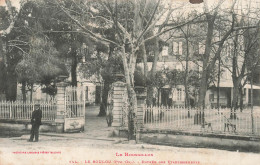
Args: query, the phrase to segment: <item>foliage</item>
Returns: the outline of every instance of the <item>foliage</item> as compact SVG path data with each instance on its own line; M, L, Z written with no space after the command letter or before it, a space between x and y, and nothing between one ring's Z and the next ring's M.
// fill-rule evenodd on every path
M137 66L137 67L134 74L134 78L135 86L144 86L145 84L145 78L143 73L143 69L139 66Z
M184 77L185 79L184 75L185 77L184 71L179 71L181 70L173 69L175 70L171 70L166 73L166 76L168 80L168 84L173 87L177 86L178 85L184 84Z
M5 7L1 6L0 7L0 29L3 30L1 29L6 29L9 25L9 16L8 12Z
M29 41L30 49L28 53L24 52L23 57L23 59L17 64L16 68L16 72L18 76L18 81L20 82L24 81L28 84L41 83L47 86L53 82L55 78L56 77L64 72L60 67L58 67L62 65L59 59L57 58L58 54L57 50L53 47L53 43L49 41L45 38L36 36L32 36Z
M184 75L183 71L177 70L178 69L170 70L166 69L164 70L160 70L156 72L154 77L149 76L151 73L150 71L148 76L149 77L148 82L148 84L152 86L157 88L161 88L166 85L168 85L172 88L174 88L178 85L179 85L183 84L184 80Z
M4 68L4 64L1 60L0 63L0 71L1 69L0 76L0 93L4 93L5 89L5 76L6 76L4 71L3 71L5 67Z

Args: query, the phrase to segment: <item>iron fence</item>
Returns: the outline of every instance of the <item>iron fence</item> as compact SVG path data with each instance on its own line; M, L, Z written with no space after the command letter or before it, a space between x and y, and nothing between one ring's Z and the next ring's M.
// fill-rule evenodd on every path
M230 118L230 109L228 108L217 110L219 109L205 109L204 111L200 111L196 109L187 109L181 106L175 107L166 107L162 106L158 107L151 107L143 106L143 119L144 127L152 129L163 130L175 130L195 132L208 132L220 134L250 135L260 135L260 113L257 111L252 111L249 109L244 109L242 112L238 110L232 115L237 117L233 118Z
M33 113L35 103L33 102L14 101L1 101L0 104L0 119L10 119L25 120L29 120L31 119L32 111ZM55 103L51 102L41 102L40 105L40 107L42 111L42 120L48 121L52 121L55 120L56 112L56 107Z

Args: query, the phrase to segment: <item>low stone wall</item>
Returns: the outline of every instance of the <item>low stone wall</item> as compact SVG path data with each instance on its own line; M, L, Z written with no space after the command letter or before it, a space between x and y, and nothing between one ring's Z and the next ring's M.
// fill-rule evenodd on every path
M84 131L85 122L85 118L83 117L79 118L65 118L64 131L65 132L77 132Z
M5 137L20 136L24 134L29 134L31 129L31 124L29 123L0 123L0 127L1 137ZM41 125L39 131L42 132L56 132L56 127L55 123L43 123L45 124Z
M139 141L146 143L161 145L165 145L181 147L204 148L208 148L221 149L234 151L245 152L254 152L259 153L260 151L260 138L251 137L233 136L224 135L202 134L179 132L163 132L149 131L144 132L140 131Z

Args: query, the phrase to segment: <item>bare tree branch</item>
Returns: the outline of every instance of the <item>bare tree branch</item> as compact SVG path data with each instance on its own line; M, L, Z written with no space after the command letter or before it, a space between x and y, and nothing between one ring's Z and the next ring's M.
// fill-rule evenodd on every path
M58 3L60 2L57 2L57 0L56 1L57 4L65 14L75 23L84 31L86 32L86 34L90 35L90 36L102 41L103 41L113 44L117 46L121 46L119 44L115 42L108 39L102 37L94 33L89 30L84 26L77 20L70 15L63 6Z
M154 18L155 14L157 10L161 0L158 0L158 1L153 11L152 15L151 15L149 20L148 21L146 26L142 32L141 33L137 40L137 44L138 43L140 39L141 39L148 29L148 27L149 27L151 23Z
M111 10L113 9L108 9L108 6L110 5L108 5L103 2L101 2L101 4L106 10L112 18L112 19L114 22L114 23L119 29L122 33L126 35L127 39L129 39L130 42L131 40L131 36L128 32L119 22L115 20L114 15L113 15Z
M184 26L190 23L194 23L192 22L194 21L200 17L206 14L204 13L200 15L199 15L196 17L183 23L170 28L158 33L155 35L148 38L143 41L144 42L154 39L156 37L160 36L165 33L170 31Z

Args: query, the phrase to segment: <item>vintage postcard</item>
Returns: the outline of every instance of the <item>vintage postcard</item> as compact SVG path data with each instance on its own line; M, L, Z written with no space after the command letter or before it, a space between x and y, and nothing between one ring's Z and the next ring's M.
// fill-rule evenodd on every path
M89 164L118 165L124 164L135 165L234 165L252 165L260 163L260 8L260 0L0 0L0 165L85 165Z

